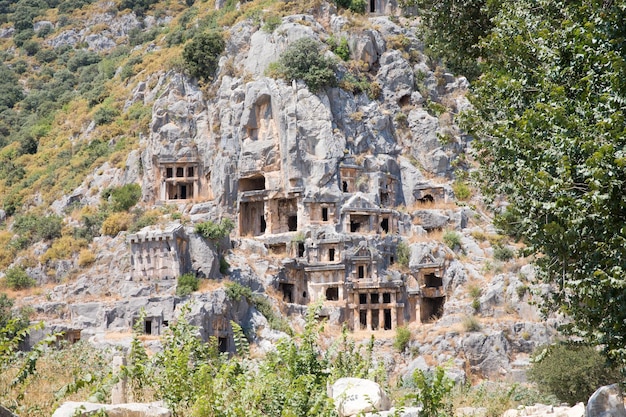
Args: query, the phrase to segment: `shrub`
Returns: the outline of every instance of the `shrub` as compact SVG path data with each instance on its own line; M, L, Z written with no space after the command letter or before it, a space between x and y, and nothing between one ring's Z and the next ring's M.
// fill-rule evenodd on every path
M409 343L411 339L411 334L408 328L404 326L396 327L396 333L393 346L400 352L404 352Z
M121 232L128 230L130 224L132 220L132 216L128 213L122 212L117 212L119 213L114 213L107 217L102 224L101 231L102 234L115 237Z
M415 370L412 376L412 382L416 388L416 392L407 396L408 398L413 399L423 407L420 416L429 417L445 417L453 415L450 399L450 394L454 386L454 381L447 377L443 367L438 366L433 372L425 372L419 369Z
M458 233L454 231L446 231L443 236L443 242L450 248L454 250L461 247L461 235Z
M617 369L613 369L608 366L603 356L594 347L560 343L558 344L539 348L534 354L528 376L530 380L536 383L541 391L554 395L563 401L573 405L578 402L586 402L594 391L601 386L621 381L620 375Z
M481 326L479 320L474 316L467 316L463 319L462 323L463 327L464 328L466 332L476 332L481 330Z
M135 205L141 197L142 193L141 186L133 183L110 189L104 190L103 193L103 198L111 200L111 208L115 211L119 212L122 211L126 211Z
M307 86L312 92L316 92L324 86L335 86L337 82L335 74L335 65L333 61L325 57L321 50L320 44L314 40L309 38L301 38L292 43L283 53L278 62L278 67L272 69L282 78L288 81L299 79L303 80Z
M94 263L96 258L92 251L88 249L82 249L79 254L78 261L79 268L80 267L86 267Z
M221 33L216 31L204 32L195 35L190 42L185 45L182 55L187 70L191 76L207 80L211 80L216 72L219 58L225 47L225 42Z
M14 267L6 270L5 277L5 282L8 288L15 290L25 289L36 285L36 281L28 275L22 267Z
M222 275L227 275L230 265L226 259L222 256L221 255L219 262L219 270Z
M224 218L218 223L209 220L205 222L197 224L194 229L195 233L199 234L205 238L212 240L219 240L229 235L234 228L234 223L229 218Z
M72 236L64 236L59 239L55 240L49 249L44 254L41 258L42 263L51 260L67 259L87 245L87 241L81 239L77 240Z
M102 106L94 113L93 120L96 125L101 125L108 124L114 121L121 113L116 109L108 106Z
M494 248L494 250L493 255L496 260L505 262L513 258L514 256L514 251L510 248L506 246L499 245Z
M404 267L408 267L409 266L410 258L410 249L408 245L403 241L400 241L397 246L396 251L397 260L398 264Z
M192 273L187 273L180 276L177 281L176 295L181 296L186 296L199 289L199 279Z
M464 201L470 198L472 194L470 187L468 186L466 182L460 180L456 180L452 185L452 189L456 198L459 200Z
M331 50L339 57L344 61L348 61L350 58L350 52L347 37L341 37L339 41L333 36L331 35L327 42Z
M34 214L24 214L26 215L16 216L13 226L13 230L22 237L23 237L30 243L42 240L51 240L60 237L62 228L62 218L56 215L42 216Z
M232 301L240 301L242 297L244 297L249 300L253 299L252 298L252 290L248 287L240 284L236 282L230 282L225 284L225 291L228 298Z
M282 23L282 17L279 15L272 14L272 15L267 16L264 21L264 26L263 24L262 30L268 33L273 33L276 28Z

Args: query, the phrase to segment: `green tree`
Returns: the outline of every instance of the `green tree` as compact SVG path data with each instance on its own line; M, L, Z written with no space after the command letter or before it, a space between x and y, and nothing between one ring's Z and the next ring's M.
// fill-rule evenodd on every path
M312 92L316 92L326 86L335 86L337 82L335 74L335 63L330 59L325 57L318 42L310 38L306 37L297 40L287 47L287 49L280 56L276 70L281 77L288 81L302 79Z
M547 310L560 310L573 319L563 330L583 337L593 345L602 345L611 357L626 363L626 311L624 307L626 255L626 199L626 126L623 106L626 101L626 34L624 2L581 1L561 2L554 0L508 2L493 20L495 27L483 43L485 54L484 73L474 86L472 101L476 110L466 117L466 127L476 138L475 153L482 166L480 177L485 193L506 195L510 203L509 218L517 218L516 230L539 256L537 260L542 272L538 278L553 285L554 292L546 299Z
M586 402L598 387L621 381L620 373L617 369L607 366L605 358L593 347L568 344L557 344L540 348L535 352L528 375L529 379L538 384L539 388L546 393L555 395L559 399L572 405L581 402Z
M185 46L182 54L186 68L190 75L197 78L207 80L211 80L215 74L220 56L224 50L225 44L222 33L215 31L197 33Z
M412 383L416 389L415 393L407 395L406 399L415 401L422 406L422 411L419 413L425 417L449 417L453 415L452 406L450 399L450 394L455 382L445 375L445 369L439 366L432 371L423 371L419 369L415 370L412 376Z
M401 0L401 6L406 7L416 7L422 22L420 32L427 46L427 53L443 61L444 65L454 72L462 74L470 80L480 76L479 60L483 53L480 42L492 29L492 18L497 14L502 0Z

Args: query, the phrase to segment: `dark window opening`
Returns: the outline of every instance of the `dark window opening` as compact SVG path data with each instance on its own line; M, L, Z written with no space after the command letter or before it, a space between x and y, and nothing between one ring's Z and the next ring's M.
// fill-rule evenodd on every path
M187 177L194 177L194 167L188 167L187 170Z
M345 193L349 192L348 191L348 185L347 181L343 181L342 184L342 191Z
M322 221L326 222L327 220L328 222L328 208L324 207L322 209Z
M392 323L391 310L389 309L385 309L384 312L384 330L391 330L392 328Z
M360 310L359 313L359 317L360 325L361 329L366 329L367 325L367 311L365 310Z
M339 300L339 295L338 288L336 287L331 287L326 290L326 299L329 301L335 301Z
M389 261L390 265L393 265L395 262L395 258L392 256L390 256Z
M436 298L421 298L420 315L421 321L425 323L434 321L442 317L443 314L445 298L443 297Z
M426 287L440 287L443 285L441 277L438 277L433 273L429 274L426 274L424 278Z
M365 267L363 265L359 265L357 269L358 271L358 278L364 278L365 274Z
M162 322L163 326L164 327L169 327L169 321L167 320L165 320Z
M283 296L283 301L290 303L294 302L293 301L293 296L294 284L280 283L279 286L279 291L281 291Z
M226 337L218 337L218 346L219 352L224 353L228 352L228 338Z
M381 228L384 232L389 233L389 220L388 218L384 218L381 223Z
M304 243L298 243L298 257L304 257L305 250L305 246Z
M359 294L359 304L367 304L367 294L363 293L361 294Z
M144 322L144 333L148 335L151 335L152 333L152 320L146 319Z
M293 215L288 217L288 230L291 231L297 231L297 223L298 223L297 219L297 215Z
M166 168L166 177L168 178L172 178L173 176L173 168L169 167L170 168Z
M239 180L239 191L243 192L248 191L261 190L265 190L266 185L265 184L265 177L261 176L255 176L257 177L243 178Z
M176 170L176 177L184 177L184 168L182 167L177 167Z
M185 185L181 185L180 188L180 198L183 199L187 199L187 186Z
M329 261L334 261L335 259L335 250L334 248L330 248L328 254Z
M376 11L376 0L370 0L370 13L375 13Z
M379 294L377 293L371 293L371 303L374 304L378 304L379 302Z
M261 233L265 233L266 229L266 222L265 217L266 216L262 215L260 217L260 231Z
M378 330L379 328L379 310L377 309L371 311L371 318L372 322L371 325L372 330Z
M381 192L380 195L380 201L382 205L387 205L389 202L389 194L386 192Z
M305 300L307 297L307 293L305 290L302 294L302 296Z
M352 233L357 232L360 228L361 224L357 222L351 220L350 223L350 230Z
M391 301L391 294L389 293L383 293L383 303L390 303Z
M425 196L417 200L421 203L424 204L429 203L433 203L434 201L433 195L427 194Z

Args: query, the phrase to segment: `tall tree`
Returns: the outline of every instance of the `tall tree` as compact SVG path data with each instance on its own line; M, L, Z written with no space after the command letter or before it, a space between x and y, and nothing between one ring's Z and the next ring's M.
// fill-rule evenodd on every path
M475 85L472 100L476 110L466 118L466 126L476 138L476 155L482 166L480 176L486 192L506 195L519 222L516 226L537 256L541 271L540 279L554 285L554 291L547 304L548 308L566 313L573 320L566 329L604 347L609 356L626 364L626 125L624 117L626 98L626 62L625 33L626 1L596 1L523 0L506 2L493 20L494 27L482 43L485 61L482 75Z

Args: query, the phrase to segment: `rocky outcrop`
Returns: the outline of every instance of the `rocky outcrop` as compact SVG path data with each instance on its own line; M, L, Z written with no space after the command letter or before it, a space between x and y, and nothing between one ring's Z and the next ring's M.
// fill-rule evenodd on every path
M126 417L130 416L137 417L169 417L172 415L170 410L164 407L160 404L148 404L138 403L116 404L112 405L108 404L101 404L85 402L64 402L52 415L52 417L71 417L92 415L99 412L103 412L109 417Z
M340 417L345 417L358 415L375 411L387 411L390 407L390 400L379 385L373 381L356 378L340 378L329 388L328 396L333 399L337 412Z
M624 406L624 401L622 391L618 384L612 384L614 385L604 386L595 391L589 399L586 409L586 417L626 417L626 410Z

